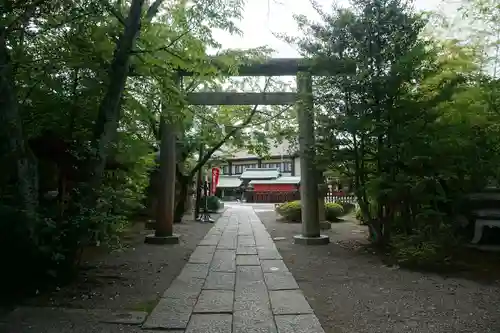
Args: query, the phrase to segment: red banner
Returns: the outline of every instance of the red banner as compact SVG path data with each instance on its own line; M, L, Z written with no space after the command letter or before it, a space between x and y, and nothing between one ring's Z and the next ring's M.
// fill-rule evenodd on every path
M215 195L216 189L219 182L220 169L218 168L212 168L212 172L211 189L211 194L214 195Z

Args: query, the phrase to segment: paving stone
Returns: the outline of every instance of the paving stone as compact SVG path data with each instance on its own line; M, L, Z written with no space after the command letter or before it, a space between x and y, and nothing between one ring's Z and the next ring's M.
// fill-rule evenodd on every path
M235 250L237 247L237 240L236 235L234 238L230 239L221 239L217 247L218 250L226 249L229 250Z
M270 248L261 248L257 247L257 249L258 255L261 260L277 260L282 259L281 255L279 254L278 250Z
M286 265L283 260L260 260L261 266L264 273L273 272L287 272L289 271Z
M269 290L279 290L300 289L296 281L293 276L290 272L272 272L270 273L264 273L264 278L267 286Z
M209 264L199 264L187 263L177 278L182 280L189 281L193 278L196 278L205 279L208 274Z
M145 329L184 329L186 328L196 301L196 299L190 298L183 299L173 298L162 298L152 312L142 327Z
M274 322L272 313L269 306L269 302L265 303L252 301L242 301L237 306L235 302L235 308L233 316L233 333L276 333L277 331L276 326Z
M238 244L237 242L238 247L247 246L254 246L256 245L255 240L253 236L240 236L236 239L238 239Z
M203 290L200 295L196 304L193 312L198 313L231 313L233 310L234 292L227 290Z
M271 302L272 310L275 315L288 314L310 314L314 312L305 298L303 294L300 290L281 290L279 291L270 291L270 298Z
M146 318L148 314L147 312L131 311L122 311L118 312L114 312L107 315L99 321L106 323L119 324L130 325L139 325L143 323Z
M232 333L232 314L193 314L190 321L185 333Z
M238 231L238 236L253 236L253 230L250 228L243 228L245 229L240 228Z
M217 246L198 246L191 255L189 261L189 263L205 263L209 264L211 261L215 251L216 247Z
M256 255L237 255L236 258L236 265L239 266L251 266L260 265L259 257Z
M227 272L209 272L206 280L204 286L203 284L203 289L226 290L234 290L235 286L235 273Z
M313 314L308 315L280 315L275 317L276 324L280 333L325 333L317 317Z
M176 278L171 284L168 289L164 292L163 297L176 298L192 298L197 299L202 289L202 287L205 281L204 279L196 278L184 279Z
M221 238L221 236L217 235L208 235L198 244L201 246L216 246L219 242Z
M237 247L236 252L237 255L255 255L257 254L257 250L256 247L247 246L245 247Z
M258 231L254 230L254 237L257 244L270 244L272 243L272 239L268 232L266 231Z
M241 297L235 297L233 309L234 312L241 311L248 311L257 309L261 309L267 313L268 315L272 315L271 305L270 301L269 294L266 295L262 294L263 297L259 298L251 299L244 299Z
M238 266L236 275L235 298L235 302L246 301L250 301L250 300L262 302L269 302L269 296L267 287L264 281L263 274L259 266Z
M269 293L266 286L264 282L257 282L250 285L244 285L240 286L236 285L235 290L235 302L244 301L263 301L269 298Z
M262 270L260 266L238 266L236 272L236 285L239 286L251 285L257 282L264 282L264 278Z
M210 266L210 271L229 272L235 272L236 268L236 251L232 250L217 250L214 255L212 262Z

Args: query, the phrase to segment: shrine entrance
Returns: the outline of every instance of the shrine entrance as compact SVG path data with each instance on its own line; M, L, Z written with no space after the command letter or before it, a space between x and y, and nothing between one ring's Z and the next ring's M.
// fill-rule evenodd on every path
M188 103L192 105L296 105L296 110L299 130L300 184L302 211L302 234L294 237L295 243L306 244L329 244L329 237L320 234L320 226L318 206L319 193L318 188L319 183L318 174L315 163L316 157L314 127L314 112L312 84L312 76L330 76L347 71L347 67L343 66L332 67L332 60L321 62L299 58L274 58L266 61L244 64L239 67L237 74L227 72L227 76L255 76L259 77L284 76L296 76L297 92L198 92L188 93L186 97ZM146 238L146 243L178 243L178 238L172 232L175 204L175 188L170 185L175 183L176 171L176 128L162 117L160 124L161 133L160 168L164 176L161 180L160 202L165 203L163 208L158 210L155 234ZM198 74L181 70L177 72L180 77L192 76ZM211 60L217 67L217 57Z

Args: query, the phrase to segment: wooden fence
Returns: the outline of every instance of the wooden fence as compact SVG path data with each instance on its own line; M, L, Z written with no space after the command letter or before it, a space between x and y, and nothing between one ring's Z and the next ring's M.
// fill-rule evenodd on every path
M325 202L339 202L356 204L357 200L356 201L356 196L337 192L333 192L329 191L325 197Z
M280 203L297 200L300 200L300 191L250 191L246 190L245 195L246 201L250 203ZM353 195L346 195L342 193L336 192L328 192L325 198L325 202L337 202L356 203L356 197Z
M248 203L280 203L297 200L300 200L300 191L267 191L263 192L251 191L245 191L245 197Z

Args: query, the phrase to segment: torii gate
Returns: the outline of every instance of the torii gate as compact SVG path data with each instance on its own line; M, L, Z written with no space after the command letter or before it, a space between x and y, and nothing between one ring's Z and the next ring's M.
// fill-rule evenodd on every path
M318 183L315 156L314 117L312 87L312 76L329 76L348 71L349 67L339 62L332 64L331 58L324 61L316 61L299 58L274 58L261 62L257 62L241 65L237 74L224 73L230 76L296 76L297 88L297 93L289 92L240 93L236 92L199 92L186 94L188 103L194 105L289 105L296 104L299 126L299 148L301 185L302 221L302 234L294 237L294 242L300 244L329 244L329 237L320 234L320 224L318 210ZM165 171L165 177L161 179L159 202L156 220L156 227L155 234L146 237L145 242L155 244L175 244L179 241L178 236L173 234L173 226L175 203L175 192L176 168L176 128L162 119L160 125L161 130L160 169ZM195 75L196 73L179 70L177 74L181 77ZM212 63L219 67L225 68L222 64L218 66L218 58L213 58Z

